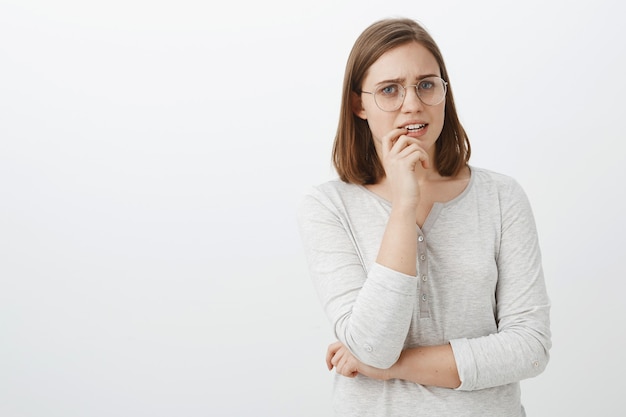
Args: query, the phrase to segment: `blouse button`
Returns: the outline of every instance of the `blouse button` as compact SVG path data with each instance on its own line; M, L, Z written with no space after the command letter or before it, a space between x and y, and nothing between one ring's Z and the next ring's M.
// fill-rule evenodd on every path
M424 254L423 254L420 256L420 260L424 261L426 258Z
M421 242L424 240L424 237L420 235L418 238L418 241Z
M427 281L427 276L425 275L422 276L422 281L425 282Z

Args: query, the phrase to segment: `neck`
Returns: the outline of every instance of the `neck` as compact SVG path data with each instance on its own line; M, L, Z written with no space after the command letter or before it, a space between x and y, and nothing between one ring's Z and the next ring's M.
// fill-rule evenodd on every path
M424 183L440 179L442 177L437 170L433 165L431 159L431 166L428 168L423 168L421 164L418 163L415 169L415 174L419 183L421 184Z

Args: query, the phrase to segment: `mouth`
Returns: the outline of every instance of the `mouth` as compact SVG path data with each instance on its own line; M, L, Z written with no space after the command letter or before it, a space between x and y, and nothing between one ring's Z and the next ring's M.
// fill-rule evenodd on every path
M410 133L413 132L417 132L424 129L427 125L428 124L410 124L403 127Z

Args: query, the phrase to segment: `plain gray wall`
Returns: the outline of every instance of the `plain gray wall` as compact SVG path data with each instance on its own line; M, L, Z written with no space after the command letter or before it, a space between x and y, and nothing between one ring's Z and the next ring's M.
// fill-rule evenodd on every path
M0 1L0 416L328 416L332 375L324 367L325 347L334 340L308 277L295 222L296 204L308 187L333 177L329 155L336 125L344 65L353 41L366 26L382 17L407 16L421 21L438 41L446 60L459 112L473 146L472 164L512 175L525 187L536 213L549 291L553 302L553 359L543 375L523 383L523 398L529 416L580 415L614 415L622 402L624 333L624 194L625 32L619 1L385 1L371 6L360 1L283 2L130 1Z

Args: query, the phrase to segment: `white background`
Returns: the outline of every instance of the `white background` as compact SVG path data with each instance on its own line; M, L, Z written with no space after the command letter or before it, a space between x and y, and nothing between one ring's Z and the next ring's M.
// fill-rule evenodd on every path
M353 41L366 26L382 17L407 16L422 22L437 40L446 60L459 112L473 146L472 164L512 175L525 187L535 211L552 302L553 351L548 370L537 378L523 382L523 398L529 416L620 415L623 403L625 310L624 132L626 84L625 33L619 1L385 1L373 6L361 1L239 1L213 3L197 0L24 1L0 0L0 415L10 417L43 416L323 416L329 413L331 374L324 368L323 355L333 337L308 277L295 221L296 202L308 187L334 177L329 156L336 126L344 65Z

